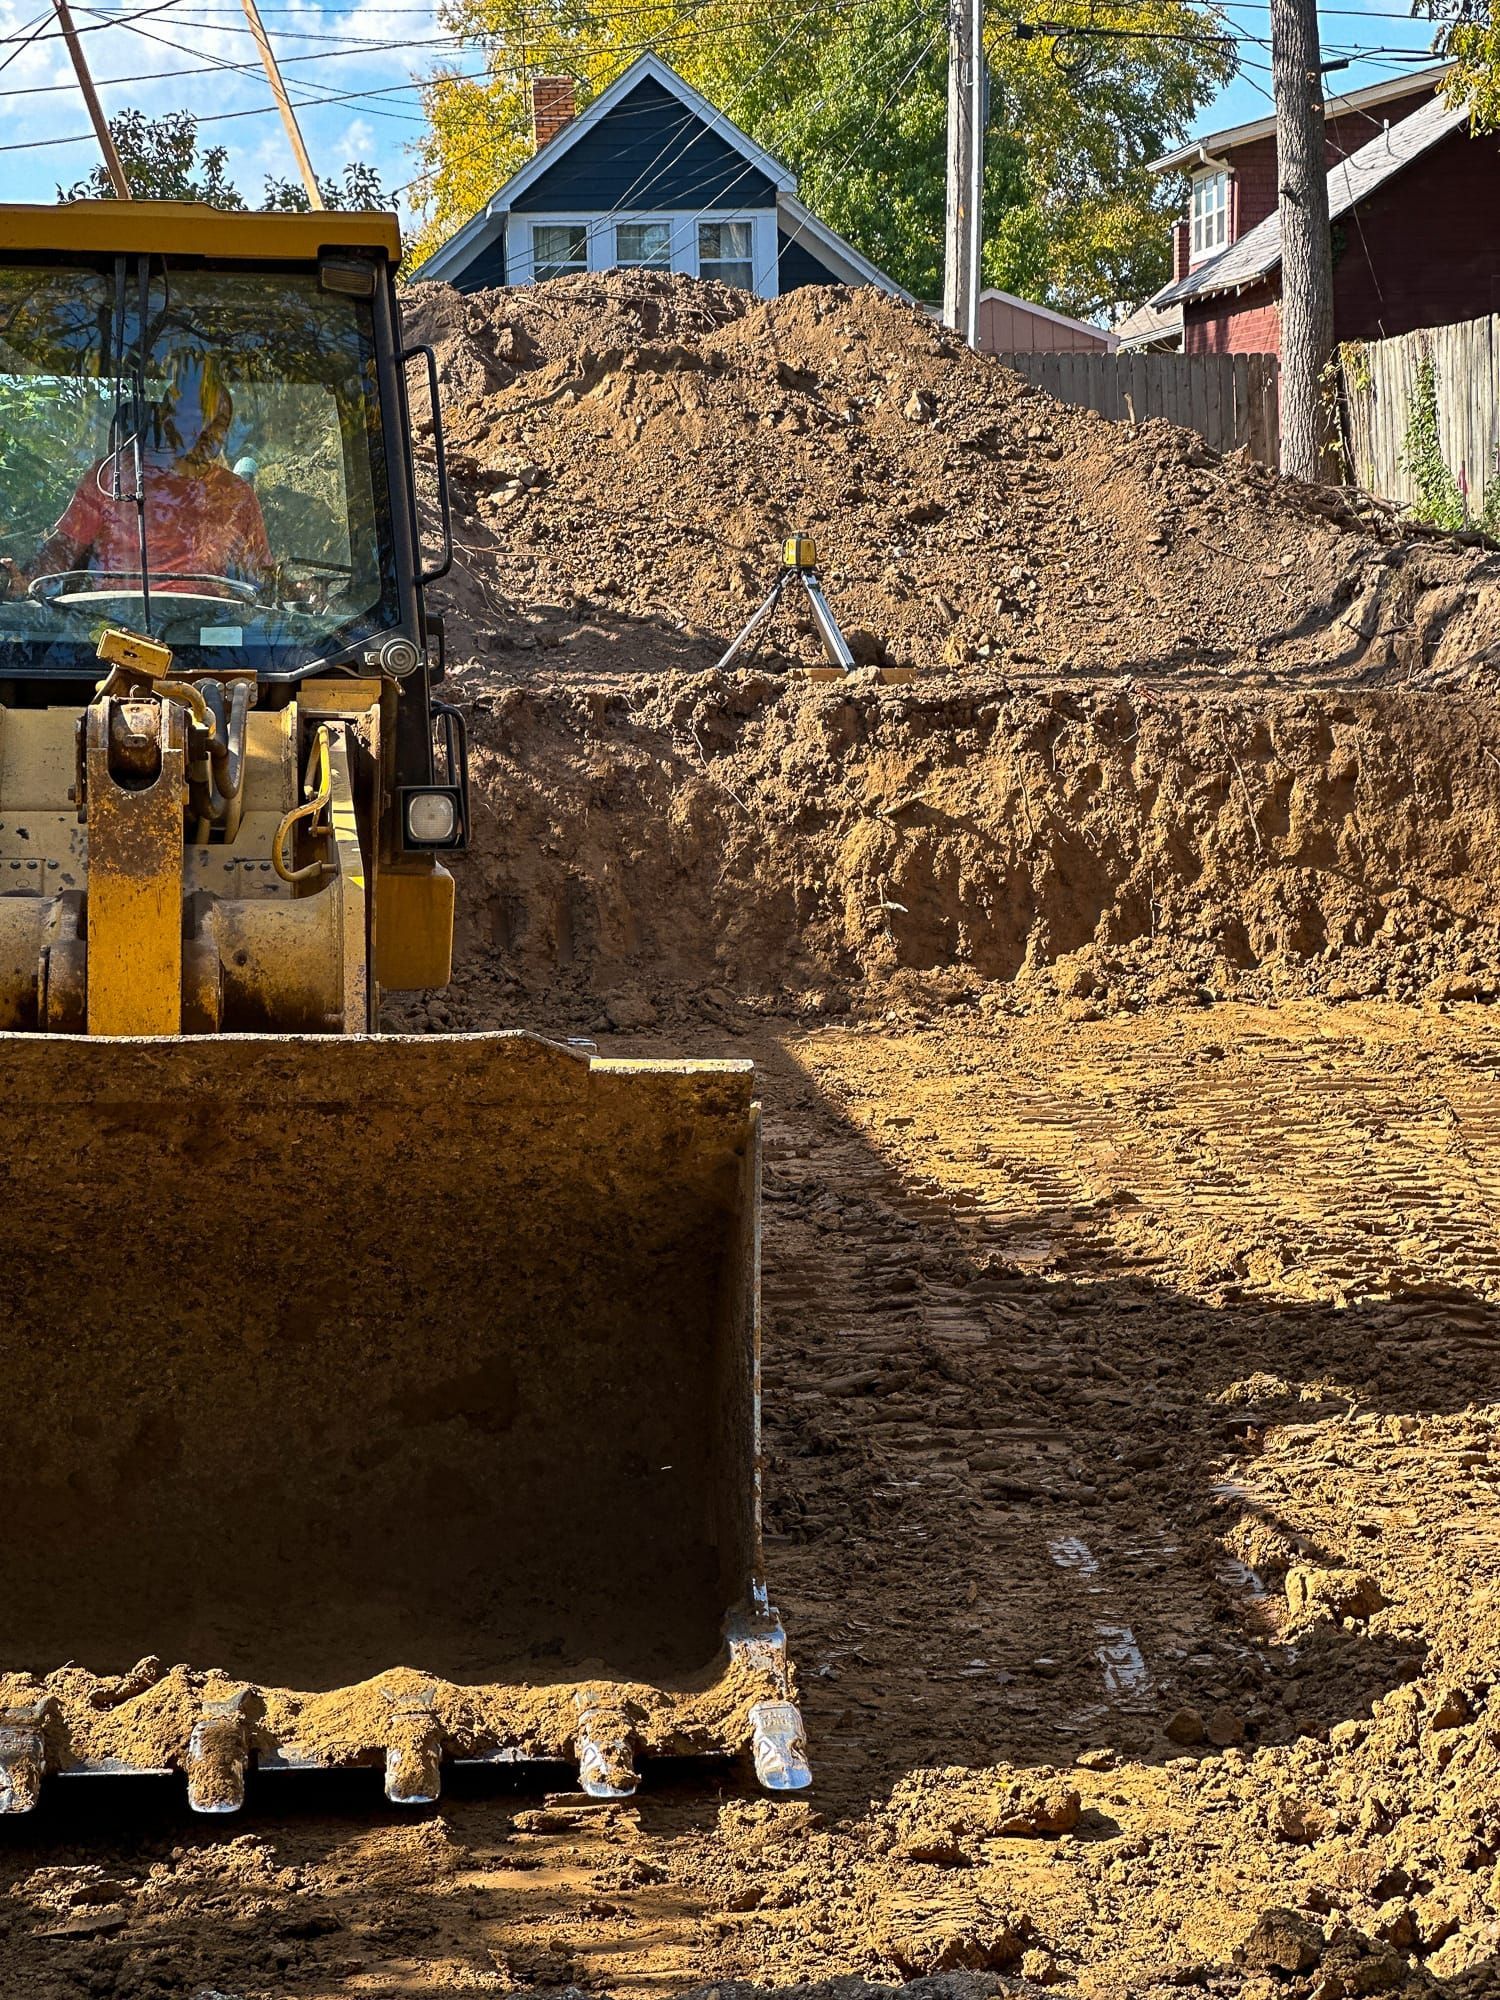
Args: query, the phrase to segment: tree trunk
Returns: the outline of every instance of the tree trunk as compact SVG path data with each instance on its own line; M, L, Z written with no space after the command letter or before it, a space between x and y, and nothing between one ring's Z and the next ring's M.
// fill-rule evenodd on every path
M1279 210L1282 244L1281 381L1282 470L1310 482L1326 478L1330 472L1329 373L1334 347L1331 239L1325 157L1325 118L1315 0L1270 0L1273 72L1277 120Z

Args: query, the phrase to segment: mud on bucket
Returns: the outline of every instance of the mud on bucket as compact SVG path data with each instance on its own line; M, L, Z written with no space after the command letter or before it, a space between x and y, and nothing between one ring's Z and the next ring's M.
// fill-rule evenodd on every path
M600 1714L641 1750L748 1748L750 1708L789 1695L779 1631L764 1610L757 1490L757 1109L750 1063L604 1062L525 1034L370 1039L237 1037L127 1042L19 1035L0 1043L9 1123L0 1224L0 1461L7 1469L0 1729L41 1734L47 1769L187 1767L194 1733L269 1764L581 1754Z

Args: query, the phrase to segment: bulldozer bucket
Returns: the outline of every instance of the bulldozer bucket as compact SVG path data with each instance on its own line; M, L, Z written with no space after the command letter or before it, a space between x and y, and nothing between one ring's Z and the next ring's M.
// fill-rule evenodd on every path
M638 1756L752 1752L763 1783L782 1789L808 1782L783 1640L761 1576L758 1461L757 1109L750 1063L599 1061L584 1050L514 1033L423 1037L1 1038L0 1481L6 1525L0 1579L0 1809L32 1804L44 1773L181 1770L204 1810L233 1809L249 1768L382 1764L393 1799L431 1799L443 1759L572 1760L589 1791L629 1792Z

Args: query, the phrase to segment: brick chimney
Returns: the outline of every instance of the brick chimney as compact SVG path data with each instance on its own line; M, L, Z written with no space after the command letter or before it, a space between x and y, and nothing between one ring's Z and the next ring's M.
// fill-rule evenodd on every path
M1172 240L1173 260L1173 281L1179 280L1187 274L1190 257L1190 223L1184 219L1173 224Z
M531 100L534 148L539 150L576 116L575 82L571 76L539 76L531 81Z

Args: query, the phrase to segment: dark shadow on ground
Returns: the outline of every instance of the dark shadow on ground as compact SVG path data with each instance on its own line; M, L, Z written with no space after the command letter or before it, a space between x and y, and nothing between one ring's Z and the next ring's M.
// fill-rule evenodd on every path
M1185 1754L1163 1728L1178 1707L1229 1712L1252 1745L1327 1734L1419 1668L1417 1653L1360 1629L1318 1628L1295 1659L1267 1639L1276 1575L1233 1568L1226 1531L1248 1511L1234 1472L1258 1454L1262 1424L1288 1411L1215 1400L1250 1375L1363 1383L1362 1407L1391 1415L1448 1414L1500 1393L1500 1311L1467 1290L1342 1308L1241 1297L1215 1306L1145 1278L1036 1271L1035 1238L1076 1223L1075 1210L1038 1204L1017 1223L989 1219L899 1172L790 1059L771 1059L764 1074L773 1137L795 1123L798 1145L774 1148L767 1174L765 1392L769 1572L801 1672L822 1813L855 1819L915 1768L1067 1763L1095 1744L1151 1765ZM708 1848L725 1802L754 1797L739 1771L652 1771L641 1798L622 1811L559 1798L543 1773L452 1772L441 1808L407 1817L384 1804L376 1772L319 1780L315 1790L262 1779L239 1820L191 1820L175 1783L56 1782L33 1820L0 1823L0 1956L29 1993L175 1998L207 1984L224 1993L341 1992L390 1967L382 1993L447 1991L439 1965L515 1988L610 1987L644 1931L667 1941L663 1985L690 1991L709 1931ZM1454 2000L1494 1993L1495 1963L1430 1988ZM956 1999L1006 1989L1003 1980L962 1977L906 1989ZM1361 1549L1300 1543L1300 1558L1357 1565ZM1412 1325L1455 1336L1412 1366ZM80 1870L69 1916L45 1870ZM1264 1514L1266 1534L1296 1539L1295 1525ZM1330 1397L1307 1408L1310 1423L1343 1405ZM884 1991L852 1982L837 2000Z

